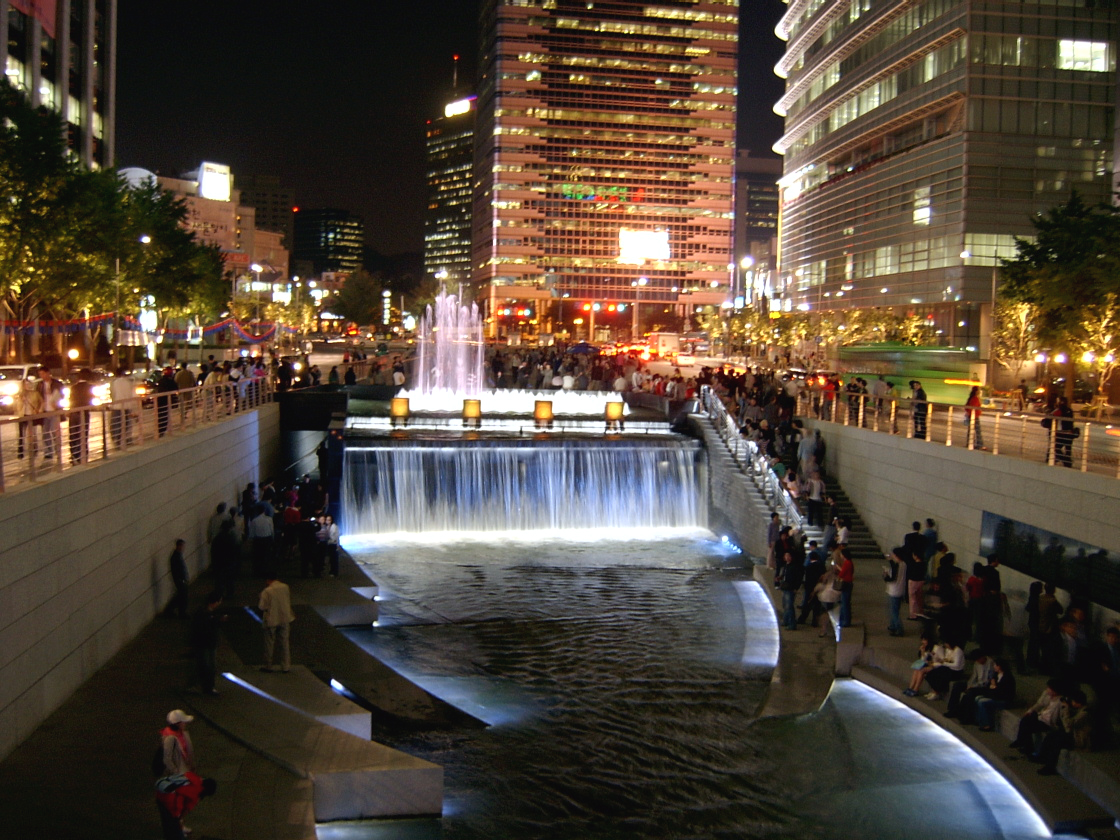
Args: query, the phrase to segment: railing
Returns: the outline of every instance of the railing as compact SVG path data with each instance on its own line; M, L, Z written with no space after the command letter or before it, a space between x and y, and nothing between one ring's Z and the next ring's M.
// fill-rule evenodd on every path
M800 393L797 415L815 417L822 421L925 440L933 444L985 450L995 454L1035 460L1053 466L1060 466L1120 478L1120 429L1104 422L1072 418L1056 418L1046 415L987 406L977 410L965 406L908 400L881 400L865 394L847 394L811 389Z
M165 437L171 437L272 401L276 385L268 378L244 378L237 382L223 382L93 406L0 420L0 493L10 485L37 481L74 467L123 455L135 448Z
M700 395L700 405L707 413L715 430L742 471L753 481L771 510L778 510L784 522L800 530L802 523L801 514L795 503L772 468L766 455L756 443L740 435L737 421L728 411L721 398L709 386L703 386Z

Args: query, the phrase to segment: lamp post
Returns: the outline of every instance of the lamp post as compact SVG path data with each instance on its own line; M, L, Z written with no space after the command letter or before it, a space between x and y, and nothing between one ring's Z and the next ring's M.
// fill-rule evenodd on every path
M640 338L640 311L641 289L649 283L648 277L643 276L631 282L631 286L635 289L635 303L632 321L632 337L635 341Z
M255 320L259 325L260 317L259 306L260 278L263 267L258 263L252 263L249 268L255 275L254 288Z

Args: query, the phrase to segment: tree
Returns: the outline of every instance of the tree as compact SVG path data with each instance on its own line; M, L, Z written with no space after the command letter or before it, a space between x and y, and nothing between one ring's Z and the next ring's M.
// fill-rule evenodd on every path
M1029 303L1012 301L1002 298L997 299L991 340L993 355L999 365L1012 373L1013 377L1018 377L1024 364L1035 352L1037 339L1035 323L1037 315L1036 307Z
M385 284L381 276L375 276L364 270L359 270L348 277L337 294L330 299L330 310L348 320L359 325L368 325L380 322L382 310L382 292Z
M1098 372L1098 397L1103 399L1120 355L1120 209L1109 204L1087 205L1075 191L1069 200L1031 219L1036 232L1033 240L1016 238L1017 257L1005 261L1001 297L1010 302L1029 304L1037 310L1036 331L1039 346L1054 351L1065 351L1071 360L1080 359ZM1073 376L1067 376L1067 396L1072 394Z

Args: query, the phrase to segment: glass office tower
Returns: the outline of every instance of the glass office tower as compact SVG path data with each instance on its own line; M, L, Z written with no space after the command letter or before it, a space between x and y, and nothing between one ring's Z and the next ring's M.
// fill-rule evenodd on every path
M984 356L990 304L998 277L997 259L1015 254L1013 236L1031 235L1030 216L1066 200L1074 188L1089 202L1109 201L1112 182L1116 53L1116 5L1106 1L1003 2L999 0L791 0L777 31L789 44L776 72L787 78L786 92L775 109L786 117L786 131L774 149L783 154L781 258L777 288L782 309L835 309L878 306L927 316L943 343L976 348Z
M460 284L468 285L471 280L471 215L472 211L475 110L475 96L458 98L445 106L443 115L428 122L426 129L426 150L428 201L424 232L424 274L442 281L452 293L457 293Z
M70 150L87 166L104 167L114 165L116 41L117 0L54 0L48 3L29 0L8 0L0 3L0 62L9 81L26 93L32 104L46 107L60 114L64 122Z
M582 0L483 0L472 273L481 297L488 297L491 335L552 329L568 320L562 301L601 303L599 325L619 333L629 324L633 306L675 308L723 302L729 292L731 250L738 0L688 0L587 2ZM506 308L527 323L501 323Z

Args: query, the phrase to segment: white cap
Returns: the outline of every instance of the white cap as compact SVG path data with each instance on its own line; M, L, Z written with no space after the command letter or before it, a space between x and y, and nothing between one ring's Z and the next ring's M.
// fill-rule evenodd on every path
M194 717L187 714L181 710L177 709L168 713L167 718L167 722L173 725L183 723L189 723L193 721Z

